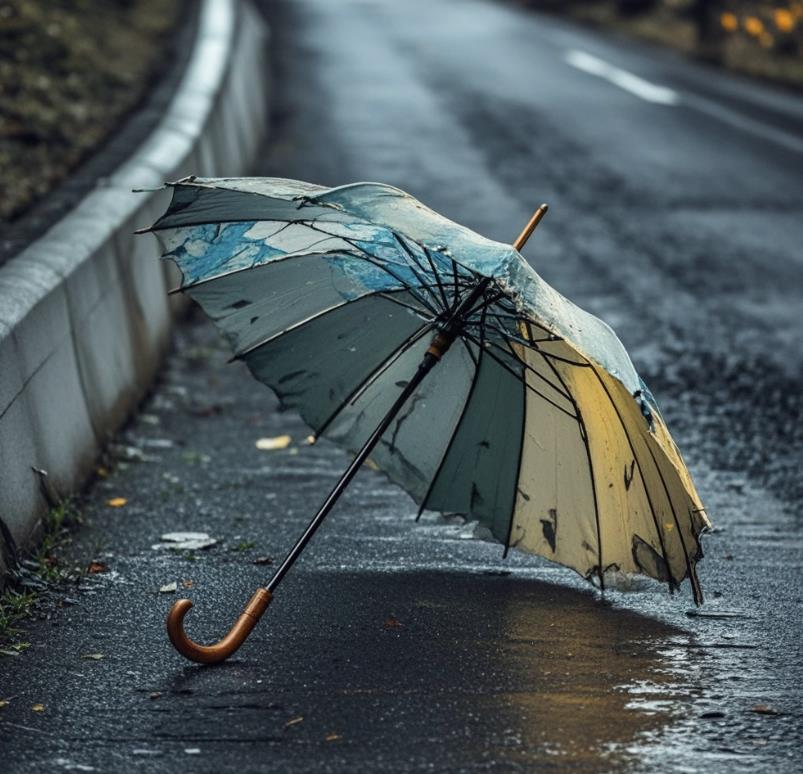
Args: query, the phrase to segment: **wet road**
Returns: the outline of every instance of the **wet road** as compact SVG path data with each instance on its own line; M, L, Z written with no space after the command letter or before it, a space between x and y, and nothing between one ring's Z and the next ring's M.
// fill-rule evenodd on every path
M272 569L251 564L259 556L281 557L347 459L327 444L304 446L305 429L237 367L224 366L225 353L207 324L190 322L155 394L121 441L143 452L146 461L122 466L88 492L82 505L92 525L81 530L73 556L101 558L112 570L88 579L73 604L32 627L25 657L0 662L2 693L17 696L3 712L4 747L13 772L91 766L100 771L354 771L455 770L792 771L801 766L801 424L801 268L803 253L803 102L652 51L496 2L266 1L274 37L275 128L257 172L333 184L371 178L404 187L433 207L493 238L510 241L542 199L553 208L525 252L547 281L614 326L659 400L717 528L707 539L700 575L709 601L694 618L689 590L673 598L651 585L601 600L571 573L533 557L512 556L502 565L500 547L471 539L472 527L431 514L416 528L412 501L373 472L365 470L278 592L275 603L237 659L219 670L185 666L162 640L161 619L174 596L153 593L161 584L191 580L198 607L189 618L192 634L212 637ZM193 558L152 549L162 531L204 529L221 542ZM298 442L283 451L259 452L253 441L287 432ZM129 499L119 511L104 506L113 495Z

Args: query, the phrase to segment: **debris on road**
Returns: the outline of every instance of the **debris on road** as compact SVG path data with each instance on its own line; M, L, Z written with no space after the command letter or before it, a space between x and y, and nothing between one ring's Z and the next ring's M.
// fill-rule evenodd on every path
M281 435L274 437L266 437L257 439L255 444L257 449L265 451L280 450L287 448L291 444L292 440L291 436L287 435Z
M162 542L151 545L152 550L161 550L165 549L177 551L187 551L202 550L216 545L219 541L205 532L173 532L163 534L159 537Z

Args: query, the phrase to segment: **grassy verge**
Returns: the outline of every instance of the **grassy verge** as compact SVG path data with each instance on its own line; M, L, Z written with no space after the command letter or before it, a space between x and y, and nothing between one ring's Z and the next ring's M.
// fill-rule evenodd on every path
M0 223L13 221L66 176L87 154L97 149L128 112L135 108L171 60L170 38L181 17L182 0L49 0L43 3L26 0L4 0L0 5L0 178L4 182L0 205Z
M48 593L54 589L79 581L85 571L80 567L70 566L63 558L65 550L70 544L70 530L82 522L82 517L73 500L67 499L52 507L44 519L44 535L37 552L29 558L23 559L13 575L12 581L0 597L0 656L18 656L28 647L28 643L21 639L24 632L24 622L43 611L49 601Z

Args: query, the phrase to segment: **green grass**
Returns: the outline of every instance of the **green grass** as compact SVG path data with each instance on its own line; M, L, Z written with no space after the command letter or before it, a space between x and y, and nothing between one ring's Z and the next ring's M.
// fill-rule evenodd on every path
M69 542L69 530L82 523L82 516L72 499L67 498L49 510L43 519L43 537L37 550L25 563L25 570L45 584L52 585L76 578L76 570L66 568L59 557L59 553ZM2 649L6 655L16 655L28 645L20 642L8 644L23 632L19 624L32 617L41 601L41 591L29 590L19 586L15 588L13 584L0 595L0 645L7 646Z

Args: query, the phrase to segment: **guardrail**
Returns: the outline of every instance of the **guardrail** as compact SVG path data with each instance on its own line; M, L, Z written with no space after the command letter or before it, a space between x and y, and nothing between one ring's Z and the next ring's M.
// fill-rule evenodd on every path
M246 174L268 127L267 28L250 3L236 0L203 0L193 51L179 87L161 122L129 159L41 237L0 268L0 583L19 547L27 547L37 539L41 517L49 506L35 469L45 470L56 492L70 493L85 481L101 448L122 423L149 387L168 348L171 324L176 308L165 295L170 279L159 257L155 238L133 235L136 228L153 223L164 208L166 192L135 193L187 175L221 176Z

